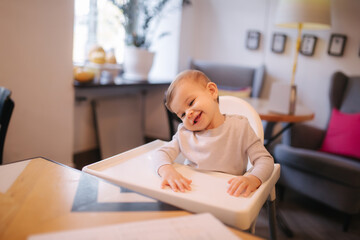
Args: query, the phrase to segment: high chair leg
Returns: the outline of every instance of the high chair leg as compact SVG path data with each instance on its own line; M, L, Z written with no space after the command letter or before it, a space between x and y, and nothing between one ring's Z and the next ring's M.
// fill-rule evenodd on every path
M270 238L271 240L275 240L277 239L276 228L276 209L275 204L276 196L275 189L274 187L270 194L267 202L268 206L269 227L270 233Z
M255 234L255 229L257 218L256 218L251 225L249 229L249 231L251 234Z

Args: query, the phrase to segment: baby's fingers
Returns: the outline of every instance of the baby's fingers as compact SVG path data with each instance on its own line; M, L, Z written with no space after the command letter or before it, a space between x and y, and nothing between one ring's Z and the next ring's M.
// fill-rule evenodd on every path
M242 196L247 197L249 196L252 191L251 187L249 185L246 189L246 190L242 195Z
M190 192L191 188L190 186L191 180L189 180L185 178L180 178L182 179L176 180L176 183L178 187L181 192L185 192L185 190L189 190Z
M248 185L245 192L242 194L244 197L247 197L253 192L257 189L256 187L252 185Z
M163 182L162 180L161 187L163 189L167 186L169 186L173 191L177 192L178 190L178 189L175 183L173 182L175 181L169 180L170 181L165 180Z
M229 186L228 190L226 191L231 195L233 195L236 190L237 190L241 182L237 181L232 181Z
M166 186L170 186L170 185L167 180L163 180L161 183L161 187L163 190Z
M191 188L189 184L186 181L182 180L170 180L166 181L163 181L161 185L161 188L166 188L164 187L168 186L175 192L179 192L177 191L184 192L186 191L184 190L191 190Z
M230 185L227 192L231 195L234 196L238 197L239 196L245 191L247 187L247 183L242 181L241 180L237 178L234 178L230 180L229 179Z
M237 197L238 197L246 190L247 186L248 185L244 182L242 182L238 187L234 193L233 195Z
M191 186L190 185L192 182L193 181L185 178L183 179L182 180L182 181L184 185L185 189L190 191L191 190Z
M178 192L178 190L182 191L184 190L181 190L181 187L180 189L176 181L171 180L170 182L169 180L169 184L171 188L174 192Z
M181 179L179 180L175 180L176 187L182 192L185 192L185 189L186 187L182 180Z

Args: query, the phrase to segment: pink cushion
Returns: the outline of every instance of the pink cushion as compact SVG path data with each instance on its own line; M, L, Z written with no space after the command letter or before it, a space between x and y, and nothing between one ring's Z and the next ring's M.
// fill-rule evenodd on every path
M322 151L350 157L354 157L360 159L360 113L352 114L343 113L338 110L334 108L332 111L330 122L327 130L326 135L321 147L320 151Z

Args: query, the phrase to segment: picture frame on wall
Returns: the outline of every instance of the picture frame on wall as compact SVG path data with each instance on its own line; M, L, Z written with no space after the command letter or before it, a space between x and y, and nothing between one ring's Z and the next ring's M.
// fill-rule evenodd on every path
M286 39L287 41L287 36L284 34L279 33L275 33L273 34L272 45L272 49L271 47L272 52L277 53L283 53L285 49Z
M316 35L304 34L301 41L300 53L306 56L312 56L314 53L316 45L317 39Z
M246 47L251 50L255 50L259 48L260 40L260 36L261 36L260 32L251 30L252 31L248 31L246 43Z
M332 56L341 56L343 55L347 39L347 36L342 34L331 34L328 51L328 54Z

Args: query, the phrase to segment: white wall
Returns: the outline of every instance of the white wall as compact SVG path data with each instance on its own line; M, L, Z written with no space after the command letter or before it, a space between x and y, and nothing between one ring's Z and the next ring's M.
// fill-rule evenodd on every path
M74 9L72 0L63 1L51 0L39 0L33 1L23 0L9 1L0 1L0 74L0 85L5 86L12 91L12 97L15 103L15 107L6 138L4 153L4 162L6 163L33 157L42 156L72 166L73 142L73 123L74 95L72 83L72 44Z
M273 81L290 82L297 30L283 29L274 27L274 18L277 0L255 0L251 1L243 0L194 0L192 7L184 10L182 23L179 68L181 70L187 68L187 61L189 57L226 63L255 66L265 63L267 71L265 86L262 97L268 97L270 85ZM310 124L323 128L326 124L329 112L328 99L328 88L331 74L339 70L351 75L360 75L360 58L358 54L360 46L360 32L358 28L360 21L360 0L332 0L332 27L330 31L304 31L304 33L310 33L319 37L313 57L299 55L296 82L298 89L298 101L303 103L316 113L315 118ZM327 55L327 50L331 33L339 33L347 35L348 40L343 57L335 57ZM271 41L273 32L282 32L288 36L285 53L277 54L271 52ZM252 51L245 48L246 32L251 29L260 31L262 35L259 50Z
M180 64L179 69L184 71L188 66L188 59L190 58L214 61L231 64L238 64L250 66L258 66L264 62L264 38L261 39L259 50L255 51L250 51L245 48L245 40L246 34L249 29L260 31L262 34L266 29L267 10L269 3L265 0L254 0L250 1L242 0L228 0L224 1L218 0L194 0L192 6L183 11L180 47Z

